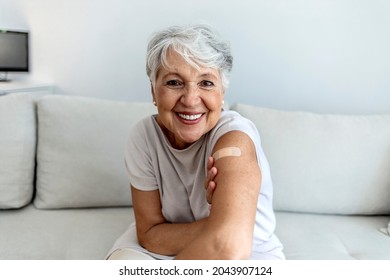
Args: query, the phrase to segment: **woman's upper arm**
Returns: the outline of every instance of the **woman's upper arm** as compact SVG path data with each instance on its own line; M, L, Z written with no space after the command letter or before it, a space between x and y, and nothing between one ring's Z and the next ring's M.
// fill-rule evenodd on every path
M227 233L232 232L233 236L227 236L233 244L236 242L241 245L246 245L246 251L251 251L258 196L260 191L261 181L261 173L257 158L255 145L250 137L245 133L238 131L232 131L220 137L213 149L213 154L222 148L233 147L240 149L240 156L227 156L219 158L214 164L217 168L218 172L215 181L217 186L212 199L212 208L210 213L209 222L211 228L220 229L222 233Z
M217 174L214 180L216 187L212 197L212 205L210 213L202 233L195 238L192 243L177 255L176 259L249 259L252 248L253 233L256 215L257 201L261 184L261 174L257 159L254 143L248 135L239 131L232 131L223 135L217 142L213 149L213 153L223 148L234 147L240 149L240 156L227 156L217 159L214 164L217 168Z

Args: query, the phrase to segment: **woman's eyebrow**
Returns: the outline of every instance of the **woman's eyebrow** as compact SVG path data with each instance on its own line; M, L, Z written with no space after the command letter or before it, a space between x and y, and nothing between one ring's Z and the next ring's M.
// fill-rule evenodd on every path
M209 78L217 79L217 77L212 73L209 72L207 73L202 74L198 77L203 78L204 78L207 77L205 78L211 77Z
M180 77L180 74L176 72L167 72L169 73L165 73L162 77L164 79L168 77L169 76L173 76Z
M206 78L217 79L216 75L210 72L205 72L207 73L202 73L195 78L199 79L203 79ZM166 78L171 76L173 77L177 77L182 78L182 75L180 73L176 72L168 72L164 74L163 73L162 79L166 79Z

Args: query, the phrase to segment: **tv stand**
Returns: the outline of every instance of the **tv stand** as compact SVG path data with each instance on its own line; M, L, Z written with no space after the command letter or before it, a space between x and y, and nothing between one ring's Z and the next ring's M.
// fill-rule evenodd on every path
M38 97L49 94L53 94L53 86L49 84L40 83L27 81L15 81L17 80L9 81L8 79L8 82L0 83L0 97L4 95L18 93L31 93Z
M8 79L7 78L7 74L9 73L6 72L2 74L0 74L0 82L9 82L12 80Z

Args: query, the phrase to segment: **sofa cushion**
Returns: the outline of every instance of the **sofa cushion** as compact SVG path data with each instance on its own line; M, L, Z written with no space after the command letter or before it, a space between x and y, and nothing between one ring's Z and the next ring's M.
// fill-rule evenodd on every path
M124 163L124 148L131 125L144 116L155 113L155 107L151 104L120 102L81 97L52 95L43 97L38 103L38 114L39 130L37 160L37 191L34 203L39 208L57 208L119 206L131 205L130 189L127 174Z
M302 112L292 112L269 109L240 104L236 104L233 108L244 116L254 121L260 132L262 144L270 164L274 186L274 205L276 210L337 214L390 214L390 115L370 115L364 116L317 114Z
M38 209L32 205L26 207L17 211L7 210L3 210L1 214L0 225L1 232L0 237L0 260L103 260L113 245L116 239L123 234L131 223L134 221L133 208L129 207L96 208L80 209L60 209L46 210Z
M286 259L294 260L344 260L348 259L371 260L390 260L390 246L389 237L382 233L377 229L385 226L388 220L388 216L369 216L325 215L303 213L276 212L276 218L278 222L276 230L276 234L283 244Z
M36 118L34 98L31 95L22 93L16 93L0 97L0 209L6 209L23 207L31 201L33 195L35 166L36 134Z

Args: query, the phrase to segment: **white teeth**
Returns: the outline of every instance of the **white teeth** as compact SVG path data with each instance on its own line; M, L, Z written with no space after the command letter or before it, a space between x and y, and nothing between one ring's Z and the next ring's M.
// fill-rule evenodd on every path
M195 120L199 119L202 115L203 114L187 115L179 113L178 113L179 117L183 119L192 121Z

